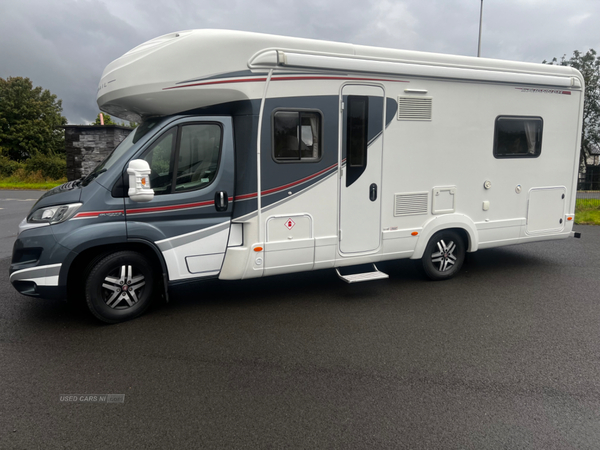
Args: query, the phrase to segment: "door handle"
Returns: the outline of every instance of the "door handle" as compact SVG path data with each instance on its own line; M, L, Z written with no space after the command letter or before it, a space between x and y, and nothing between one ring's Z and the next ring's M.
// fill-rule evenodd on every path
M224 191L217 191L215 194L215 207L218 212L226 211L228 207L228 197L226 192Z
M375 201L377 198L377 185L374 183L370 185L369 192L369 197L371 201Z

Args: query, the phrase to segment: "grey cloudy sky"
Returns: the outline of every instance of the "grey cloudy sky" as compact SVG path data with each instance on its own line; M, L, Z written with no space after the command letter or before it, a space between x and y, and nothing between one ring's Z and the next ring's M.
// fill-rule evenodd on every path
M63 100L63 112L71 124L87 123L94 120L99 111L95 101L96 87L105 66L113 60L144 41L170 32L196 28L221 28L270 33L405 49L476 56L480 0L242 0L172 0L168 2L151 0L0 0L0 77L18 76L29 77L35 85L46 88ZM600 0L484 0L484 18L482 48L483 57L535 62L566 54L570 56L574 50L600 49Z

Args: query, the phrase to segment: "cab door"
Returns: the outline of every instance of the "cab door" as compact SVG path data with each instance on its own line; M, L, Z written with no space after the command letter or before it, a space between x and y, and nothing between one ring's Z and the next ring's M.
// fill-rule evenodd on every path
M381 193L384 114L384 91L380 86L358 85L345 85L341 91L340 140L339 165L340 169L339 244L340 254L347 256L374 252L379 249L381 240Z
M142 203L125 198L128 240L150 240L160 249L166 262L170 281L218 276L220 271L228 241L234 191L234 170L232 124L231 118L218 117L185 118L162 130L146 146L138 158L146 160L151 168L150 184L156 194L151 201Z

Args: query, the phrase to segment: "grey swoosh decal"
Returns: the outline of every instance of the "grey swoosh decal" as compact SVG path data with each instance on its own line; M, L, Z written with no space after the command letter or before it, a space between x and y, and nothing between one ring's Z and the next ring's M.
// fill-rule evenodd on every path
M229 228L230 224L230 220L228 218L226 221L220 224L207 228L201 230L155 242L157 246L161 251L165 251L174 248L191 243L193 242L207 237Z

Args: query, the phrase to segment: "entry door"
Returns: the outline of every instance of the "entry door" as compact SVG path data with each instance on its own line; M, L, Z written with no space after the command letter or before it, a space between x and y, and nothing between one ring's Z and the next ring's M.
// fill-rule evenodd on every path
M340 226L339 234L340 250L341 254L356 254L376 251L380 247L381 237L381 184L384 119L384 92L381 87L362 85L346 85L342 89L340 115L340 141L339 164L341 172L340 183L340 210L339 214Z

